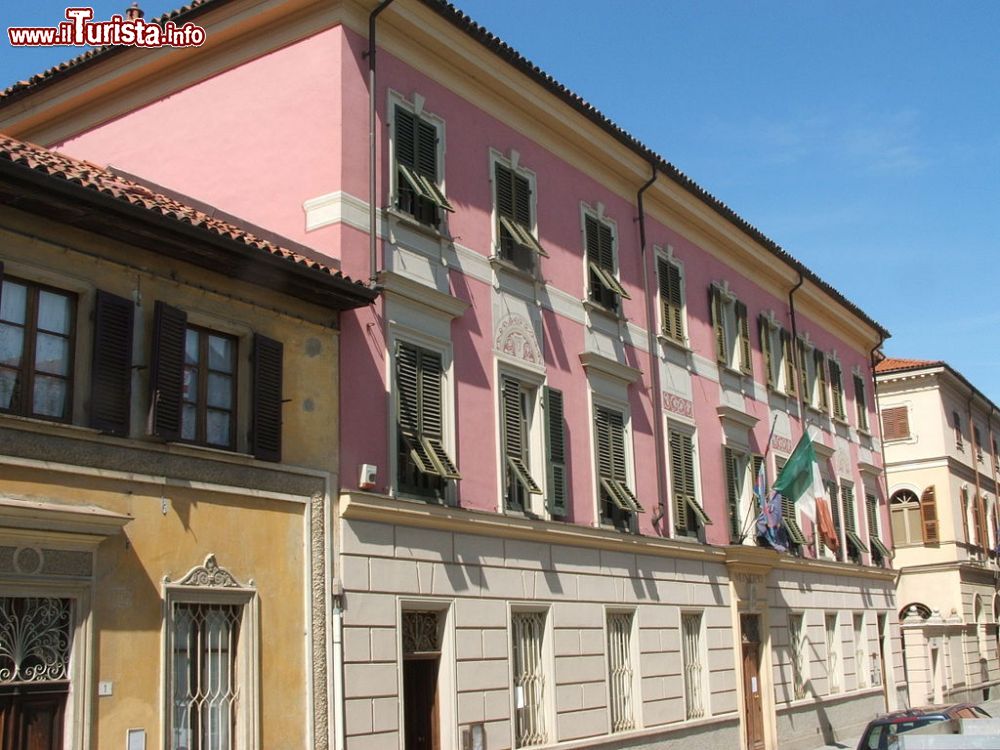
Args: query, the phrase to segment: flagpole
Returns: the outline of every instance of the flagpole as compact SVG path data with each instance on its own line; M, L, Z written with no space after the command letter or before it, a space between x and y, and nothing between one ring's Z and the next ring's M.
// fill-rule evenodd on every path
M778 414L776 413L773 418L763 456L763 460L765 479L767 474L766 462L769 454L772 439L775 431ZM751 522L755 524L757 519L756 514L751 513L753 506L751 505L748 509L747 517L741 530L740 539L741 544L744 538L745 539L750 528ZM763 504L767 498L759 498L761 505L760 511L762 512L763 508ZM751 479L755 486L756 480L756 476Z

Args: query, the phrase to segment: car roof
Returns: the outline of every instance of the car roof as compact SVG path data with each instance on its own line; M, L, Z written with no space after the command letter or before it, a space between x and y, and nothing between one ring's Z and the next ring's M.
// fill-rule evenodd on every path
M979 708L975 704L969 703L957 703L957 704L916 707L891 712L874 720L873 723L885 723L907 718L918 718L930 716L948 716L955 713L964 708Z

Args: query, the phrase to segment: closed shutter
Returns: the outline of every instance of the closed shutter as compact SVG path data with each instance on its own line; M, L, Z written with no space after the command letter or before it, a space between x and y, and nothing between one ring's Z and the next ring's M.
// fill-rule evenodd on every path
M814 364L818 385L819 396L818 401L818 407L826 414L829 410L828 380L827 378L825 356L820 350L814 350Z
M797 343L798 368L800 379L801 399L808 405L812 405L813 395L810 388L807 357L807 350L804 342L800 339Z
M516 480L520 482L526 491L532 494L541 494L542 490L532 477L528 466L527 441L523 411L524 394L519 382L511 378L503 378L501 395L503 451L506 463Z
M682 295L682 285L680 269L674 263L662 258L658 258L657 263L659 290L661 305L661 330L664 335L676 341L683 342Z
M737 474L738 468L738 461L736 456L730 448L724 448L724 467L726 478L727 501L729 513L731 541L735 543L741 543L741 522L739 506L739 483Z
M394 145L396 161L400 165L416 168L416 125L414 115L408 111L397 106L394 113L395 125L395 141Z
M772 344L771 327L767 318L762 314L758 319L758 327L760 343L765 366L766 385L770 388L775 388L774 363L774 358L772 350Z
M125 436L129 435L132 371L134 305L131 300L98 289L96 294L94 324L94 343L91 386L90 417L90 426L112 435Z
M797 521L795 507L792 500L782 495L781 497L782 517L782 521L785 527L788 538L793 543L799 545L805 544L805 537Z
M785 371L785 392L790 395L795 395L797 391L796 382L796 366L792 341L792 337L790 332L782 329L779 336L782 348L782 355Z
M180 440L183 387L183 367L187 321L186 313L161 301L157 301L154 308L153 336L150 373L150 392L151 396L149 428L150 433L165 440Z
M417 137L416 156L416 168L426 177L434 183L438 181L437 154L437 129L431 124L422 118L416 117L417 123L416 133Z
M735 313L740 345L740 369L743 374L752 375L751 345L748 318L748 311L746 305L739 301L735 301Z
M725 327L724 322L724 313L721 294L719 290L716 286L712 285L709 288L709 301L711 321L713 328L715 339L715 345L717 361L724 364L728 364Z
M869 427L866 393L864 382L860 376L853 376L858 428L867 431Z
M599 483L611 500L619 509L630 512L639 512L643 510L639 505L627 481L624 423L622 416L619 412L597 406L595 410L595 430L597 437Z
M443 372L440 355L400 341L397 345L396 360L397 386L396 391L398 428L416 468L422 473L452 479L461 478L442 443L442 378Z
M845 537L856 547L858 551L868 553L868 547L862 540L857 532L857 528L855 512L855 504L853 487L846 484L841 485L841 491L844 508Z
M839 364L832 360L828 363L829 369L829 373L833 402L833 410L834 416L840 419L845 419L846 415L844 407L844 403L841 370Z
M277 462L281 460L282 444L283 349L283 343L257 334L254 336L252 412L251 425L251 448L254 456L261 460Z
M905 405L896 407L886 408L882 410L882 418L883 438L887 440L906 439L910 437L908 417L908 409Z
M669 435L671 466L671 478L675 515L675 526L683 532L689 527L690 513L702 525L710 525L712 522L697 501L693 452L693 441L690 435L672 430Z
M880 537L878 518L878 501L876 496L867 492L865 497L866 505L867 517L869 536L869 540L873 555L877 553L884 559L891 556L891 552Z
M923 540L925 544L937 544L939 541L938 518L936 504L936 496L935 487L932 485L924 490L921 496L920 505L920 512ZM963 520L967 519L964 506L962 512Z
M547 473L547 504L550 515L562 517L566 515L567 507L568 489L566 466L563 406L563 395L561 391L546 386L543 393L543 408L545 412L546 442L548 452Z

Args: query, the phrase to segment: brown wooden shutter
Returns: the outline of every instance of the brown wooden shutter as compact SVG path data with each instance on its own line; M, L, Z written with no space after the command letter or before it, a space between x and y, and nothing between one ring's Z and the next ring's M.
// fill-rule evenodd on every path
M726 348L726 339L723 315L721 295L718 288L710 284L709 291L709 301L711 322L714 329L716 354L717 361L726 364L728 360Z
M775 388L774 365L774 354L772 348L771 326L766 316L760 315L758 319L758 329L760 344L765 366L766 385L770 388Z
M920 512L923 538L924 544L937 544L939 540L938 517L936 505L936 497L935 488L933 485L925 489L922 494L920 502ZM962 513L963 519L967 519L964 507Z
M882 409L882 425L883 439L888 440L905 439L910 437L910 433L908 419L908 408L904 406L893 407Z
M94 340L91 385L90 414L90 426L103 432L119 436L128 436L130 424L134 310L133 301L98 289L95 301Z
M796 366L794 354L794 349L792 345L792 337L790 332L782 329L779 336L782 348L782 355L785 371L785 392L790 395L795 395L797 391L796 380Z
M546 432L546 442L548 451L547 502L549 513L554 516L562 517L566 515L568 494L566 466L563 403L562 391L546 387L543 392Z
M735 304L735 313L740 345L740 368L741 372L747 375L752 375L751 345L747 306L738 300Z
M845 419L846 415L844 405L842 378L842 374L839 364L832 360L828 360L829 373L833 402L833 410L834 416L840 419Z
M186 313L161 301L156 301L154 312L153 335L150 374L150 392L151 396L149 433L165 440L178 440L181 435L181 425L183 386L183 367L187 321Z
M825 413L829 411L828 379L826 369L826 363L824 354L818 350L814 350L814 365L818 383L817 385L819 393L819 408Z
M253 454L257 459L276 462L281 460L282 442L283 351L282 343L255 333L254 338L252 412L250 441Z

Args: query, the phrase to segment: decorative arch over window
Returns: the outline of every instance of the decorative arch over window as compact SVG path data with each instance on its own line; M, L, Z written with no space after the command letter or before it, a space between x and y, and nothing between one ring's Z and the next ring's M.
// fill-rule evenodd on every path
M899 612L899 619L903 621L910 617L916 616L923 620L929 619L932 613L930 607L918 602L913 602L902 607Z

